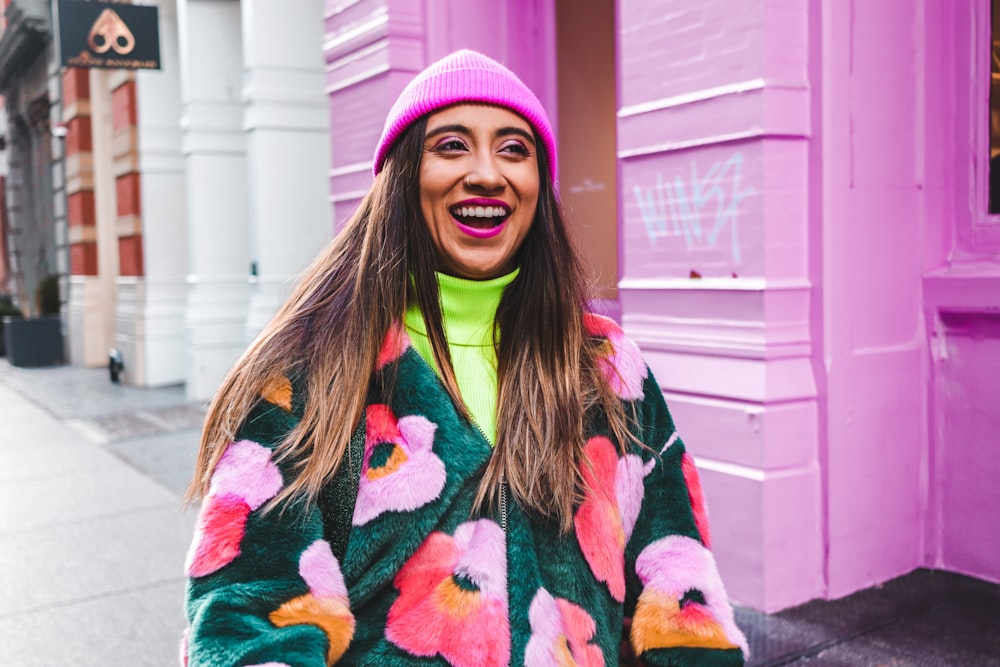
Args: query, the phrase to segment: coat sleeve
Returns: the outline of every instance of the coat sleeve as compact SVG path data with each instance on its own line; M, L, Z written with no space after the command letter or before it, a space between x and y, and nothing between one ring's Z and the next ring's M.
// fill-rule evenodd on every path
M272 448L298 422L291 401L291 385L286 381L254 408L235 441L229 444L213 473L210 490L203 501L186 565L188 579L186 610L189 625L181 651L185 667L325 667L333 664L344 654L353 636L354 620L338 560L323 537L323 520L315 503L292 502L283 507L267 509L268 502L280 492L287 479L286 471L275 462Z
M631 470L633 503L639 507L631 526L626 524L626 587L625 614L632 619L626 626L627 642L641 665L683 667L725 667L743 665L748 651L745 638L734 622L734 615L711 552L708 525L698 474L693 461L679 438L657 382L647 366L642 383L642 397L634 402L640 427L639 437L647 448L637 448L625 456L624 470Z

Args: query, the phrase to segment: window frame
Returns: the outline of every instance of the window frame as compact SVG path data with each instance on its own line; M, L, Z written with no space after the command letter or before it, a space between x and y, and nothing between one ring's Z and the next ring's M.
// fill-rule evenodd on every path
M966 162L969 166L967 204L968 217L961 214L956 222L958 248L973 255L1000 253L1000 213L989 213L989 192L991 137L991 110L990 106L992 42L992 0L973 0L968 22L958 22L959 33L965 28L969 34L959 34L956 43L969 45L965 54L959 51L958 65L966 72L959 71L955 81L968 83L968 106L966 110L958 109L957 120L968 124L967 132L960 131L957 138L961 140L965 136L971 154Z

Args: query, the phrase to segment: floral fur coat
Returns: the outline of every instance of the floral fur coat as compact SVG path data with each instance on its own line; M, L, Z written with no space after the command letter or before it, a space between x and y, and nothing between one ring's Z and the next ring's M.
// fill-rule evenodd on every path
M187 631L182 658L189 667L325 667L329 665L434 665L445 667L669 665L714 666L743 665L746 648L708 546L708 529L697 472L677 435L658 386L634 345L611 320L588 314L588 330L601 340L607 374L621 399L636 405L637 434L644 444L623 455L599 422L587 436L587 493L575 512L573 532L561 536L556 526L509 503L504 516L471 516L477 485L493 449L477 429L459 416L433 369L411 348L402 328L389 332L372 377L365 417L363 459L356 494L343 483L316 504L294 503L283 512L261 512L286 482L286 471L272 459L272 448L302 414L302 400L288 380L274 381L220 460L203 504L188 561ZM381 381L391 364L398 373L395 393L387 402ZM334 514L351 512L349 535L333 534Z

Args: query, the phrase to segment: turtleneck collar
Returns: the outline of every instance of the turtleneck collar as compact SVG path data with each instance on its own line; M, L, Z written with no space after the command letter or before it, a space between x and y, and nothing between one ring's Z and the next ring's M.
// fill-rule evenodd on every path
M480 346L493 346L493 327L496 311L505 288L519 275L518 269L499 277L481 281L460 278L437 272L444 333L449 345ZM426 327L417 303L412 303L408 308L404 318L405 326L412 331L426 336Z

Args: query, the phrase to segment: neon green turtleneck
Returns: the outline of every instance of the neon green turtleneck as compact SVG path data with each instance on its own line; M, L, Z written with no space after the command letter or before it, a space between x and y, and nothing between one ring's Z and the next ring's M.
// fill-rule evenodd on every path
M469 280L437 273L444 331L456 378L463 401L476 424L483 432L492 445L496 441L497 379L497 361L493 341L493 327L496 311L504 290L518 275L519 268L510 273L490 280L481 281ZM405 313L404 321L414 348L429 365L437 370L422 314L416 304L412 304Z

